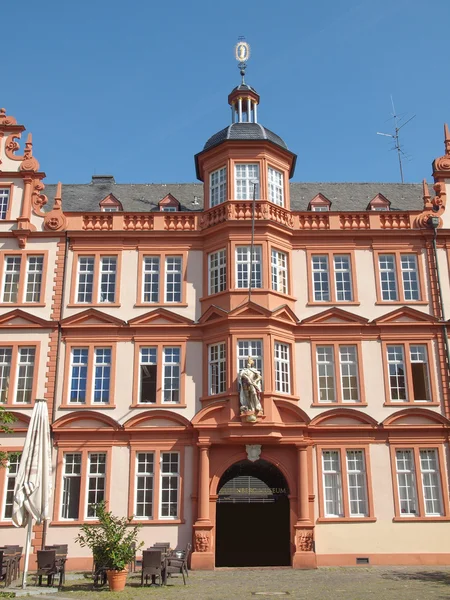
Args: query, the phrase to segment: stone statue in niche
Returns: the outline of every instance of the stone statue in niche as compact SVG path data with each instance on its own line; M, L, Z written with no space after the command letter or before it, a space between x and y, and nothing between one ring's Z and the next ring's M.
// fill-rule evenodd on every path
M261 389L262 377L260 373L254 366L254 360L248 356L246 367L241 370L238 377L239 385L240 411L241 415L246 417L247 422L256 422L258 417L263 415L263 411L260 400L261 396Z

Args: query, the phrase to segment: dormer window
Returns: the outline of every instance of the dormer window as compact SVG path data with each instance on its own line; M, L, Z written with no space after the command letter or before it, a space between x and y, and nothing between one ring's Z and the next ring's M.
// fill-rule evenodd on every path
M257 200L260 196L259 187L260 183L259 172L259 164L235 164L235 194L236 200L252 200L254 193ZM255 185L254 184L256 181L256 189L254 190Z
M284 192L283 177L283 173L271 167L268 167L268 192L269 200L274 203L280 206L284 206Z
M390 209L390 201L385 197L381 194L377 194L370 202L367 208L367 210L378 211L389 211Z
M9 186L8 188L0 187L0 220L6 220L9 210L10 190Z
M213 207L221 203L225 202L226 198L227 188L227 171L226 167L224 167L215 171L210 174L210 207Z
M325 212L330 211L331 204L330 200L323 195L324 194L319 193L312 199L308 206L308 210L315 212Z
M120 202L113 194L108 194L100 203L100 210L103 212L118 212L123 210L122 204Z
M180 203L173 195L169 193L163 199L159 201L158 205L160 212L176 212L180 210Z

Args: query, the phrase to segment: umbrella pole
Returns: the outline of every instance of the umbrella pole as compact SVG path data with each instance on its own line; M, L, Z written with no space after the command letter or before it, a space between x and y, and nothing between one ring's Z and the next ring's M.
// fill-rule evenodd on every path
M26 579L28 571L29 562L29 558L31 546L31 541L33 522L31 515L29 515L29 519L28 523L27 532L26 542L25 555L23 572L22 585L22 589L26 589Z

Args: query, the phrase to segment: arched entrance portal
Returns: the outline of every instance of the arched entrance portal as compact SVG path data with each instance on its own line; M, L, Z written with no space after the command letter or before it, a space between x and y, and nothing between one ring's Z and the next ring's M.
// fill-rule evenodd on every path
M290 514L287 482L277 467L262 459L255 462L244 460L232 465L221 477L218 487L218 496L216 510L216 566L240 567L247 566L290 566Z

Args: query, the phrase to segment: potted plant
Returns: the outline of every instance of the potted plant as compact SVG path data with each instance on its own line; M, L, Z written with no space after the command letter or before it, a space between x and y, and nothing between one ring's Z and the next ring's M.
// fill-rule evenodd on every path
M106 570L110 591L121 591L125 587L128 570L128 564L134 559L137 549L143 547L143 542L137 544L139 525L135 526L129 525L132 517L120 518L116 516L111 512L106 510L104 501L95 507L98 522L94 524L86 524L81 526L81 531L74 540L82 546L90 548L93 554L94 561L96 566Z

